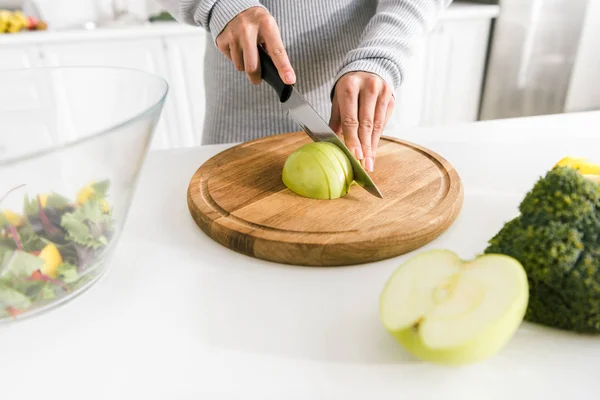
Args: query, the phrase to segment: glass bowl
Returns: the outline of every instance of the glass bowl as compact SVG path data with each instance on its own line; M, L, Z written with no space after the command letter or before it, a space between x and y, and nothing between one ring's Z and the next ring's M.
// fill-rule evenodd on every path
M69 301L94 284L106 270L126 219L142 164L152 141L168 90L166 80L152 74L132 69L109 67L57 67L53 68L34 68L0 72L0 201L0 324L35 315Z

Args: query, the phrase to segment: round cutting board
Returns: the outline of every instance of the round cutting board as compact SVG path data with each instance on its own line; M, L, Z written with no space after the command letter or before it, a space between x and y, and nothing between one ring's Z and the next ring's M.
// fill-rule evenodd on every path
M365 263L394 257L421 247L436 238L450 226L459 214L463 201L463 187L458 174L448 162L437 154L423 147L393 138L382 137L378 148L374 171L370 176L383 194L383 199L373 196L355 183L345 197L333 200L318 200L302 197L292 192L282 183L281 172L287 157L300 146L311 141L303 131L275 135L243 143L219 153L200 166L191 179L187 196L189 210L197 225L211 238L232 250L261 259L280 263L311 266L335 266Z

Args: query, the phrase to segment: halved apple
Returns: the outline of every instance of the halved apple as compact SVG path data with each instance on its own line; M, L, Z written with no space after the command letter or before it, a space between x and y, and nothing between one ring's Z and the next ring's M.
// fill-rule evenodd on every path
M319 164L325 173L325 180L323 183L328 185L329 189L329 198L331 199L340 197L346 193L346 179L344 170L336 157L325 151L323 146L318 146L317 143L311 143L311 147L304 147L298 150L308 154L315 158L315 162Z
M338 160L344 172L346 179L346 183L348 190L354 181L354 175L352 165L350 161L344 152L338 147L332 143L324 142L321 148L321 150L327 153L331 156Z
M353 172L350 162L344 153L333 144L326 142L312 142L302 146L292 153L285 162L282 173L282 179L285 186L298 195L314 199L336 199L346 195L354 180Z
M524 268L516 259L503 255L483 255L469 261L462 260L454 252L447 250L430 250L412 257L396 270L386 284L380 298L380 317L385 328L407 351L422 360L440 364L458 365L478 362L496 354L513 336L523 319L529 299L528 281Z

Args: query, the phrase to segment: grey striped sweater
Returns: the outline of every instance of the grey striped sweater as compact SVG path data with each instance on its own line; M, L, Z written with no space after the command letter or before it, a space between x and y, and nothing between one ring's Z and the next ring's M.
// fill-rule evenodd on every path
M277 22L292 65L296 73L296 87L325 119L329 120L331 104L330 92L339 77L350 71L364 71L378 74L396 90L402 85L406 63L410 56L413 45L433 27L441 12L453 0L156 0L180 22L202 27L209 32L205 61L206 114L202 136L202 144L232 143L249 140L277 133L295 131L300 129L283 111L272 88L263 83L257 86L250 84L243 72L238 72L230 61L216 48L215 39L231 19L242 11L254 6L265 7Z

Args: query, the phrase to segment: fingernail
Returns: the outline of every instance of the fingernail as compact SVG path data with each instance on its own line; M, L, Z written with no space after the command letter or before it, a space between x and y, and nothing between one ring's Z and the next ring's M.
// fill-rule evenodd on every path
M295 75L293 73L289 72L284 75L286 80L288 84L292 84L293 83L295 79Z
M365 160L365 169L369 172L373 172L374 162L373 158L371 157L367 157Z
M359 160L362 160L364 158L363 155L361 147L356 147L354 150L355 157Z

